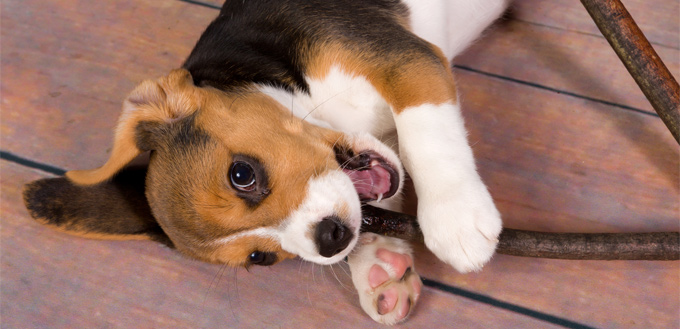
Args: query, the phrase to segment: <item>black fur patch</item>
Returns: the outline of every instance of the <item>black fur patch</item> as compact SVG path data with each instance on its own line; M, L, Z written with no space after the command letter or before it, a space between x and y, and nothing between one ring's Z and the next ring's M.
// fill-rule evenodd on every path
M172 245L152 215L144 193L144 184L146 169L125 169L115 176L111 181L91 186L79 186L72 183L65 177L41 179L30 183L25 186L23 195L25 203L32 217L44 224L77 234L98 234L111 236L112 238L128 236L143 236L170 245Z
M299 27L290 25L278 15L270 15L279 6L275 2L263 1L226 1L220 14L205 30L183 66L190 71L196 85L201 86L208 85L224 90L255 83L269 84L291 90L298 89L307 91L308 87L304 81L301 54L293 49L298 46L302 46L306 37Z
M149 121L142 121L138 123L135 129L135 141L139 149L143 151L160 150L184 149L196 146L201 146L207 144L211 137L195 124L195 118L197 111L192 115L172 123Z
M385 57L386 62L401 57L405 50L420 49L431 53L428 45L405 29L397 20L407 18L408 8L396 0L368 0L360 1L340 0L332 1L310 0L250 0L246 1L226 1L218 17L208 26L183 66L190 71L196 85L208 85L224 90L229 90L253 83L276 86L291 91L296 90L308 93L308 86L304 79L307 59L313 46L329 40L341 40L359 54L375 57Z

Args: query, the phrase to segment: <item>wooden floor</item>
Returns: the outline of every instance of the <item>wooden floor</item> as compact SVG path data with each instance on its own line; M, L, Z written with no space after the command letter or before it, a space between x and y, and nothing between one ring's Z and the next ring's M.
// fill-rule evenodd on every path
M86 240L56 232L32 222L19 196L24 183L69 169L98 167L108 156L112 131L125 95L142 79L157 77L180 65L207 24L218 14L219 1L205 1L209 6L175 0L2 0L1 23L2 120L1 125L1 327L6 328L355 328L378 327L361 310L345 266L324 267L294 260L269 268L255 268L248 272L193 261L155 243ZM455 70L470 137L482 175L496 201L507 227L547 231L610 232L679 231L679 148L577 0L519 0L512 11L457 61ZM526 328L571 327L626 328L678 328L680 324L680 262L622 261L570 261L522 258L497 255L481 273L462 275L439 262L419 245L416 264L427 285L416 312L403 328ZM678 0L623 0L675 77L680 77L680 6Z

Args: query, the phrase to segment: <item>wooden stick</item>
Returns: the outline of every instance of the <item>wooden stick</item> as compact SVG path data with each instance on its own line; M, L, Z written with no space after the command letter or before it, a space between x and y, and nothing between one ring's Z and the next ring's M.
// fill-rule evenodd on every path
M680 87L639 28L622 3L618 0L580 0L604 36L610 44L662 120L666 125L678 143L680 143Z
M648 233L598 233L594 234L572 233L550 233L505 229L500 236L500 241L497 249L498 253L516 256L561 259L600 260L676 260L680 259L680 233L676 232ZM417 242L423 242L423 237L415 217L366 205L363 208L363 218L362 231L380 234Z

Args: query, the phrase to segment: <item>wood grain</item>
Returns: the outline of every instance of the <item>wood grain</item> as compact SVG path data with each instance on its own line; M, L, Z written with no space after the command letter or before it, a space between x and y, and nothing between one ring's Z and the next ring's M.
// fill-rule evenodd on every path
M568 319L572 321L600 328L621 328L628 327L665 328L675 326L679 318L677 310L680 305L676 292L680 291L678 273L680 266L677 261L603 261L557 260L496 255L480 273L460 274L442 264L421 245L416 245L416 267L424 277L430 278L485 295L491 296L499 300L517 305L528 306L535 310Z
M652 106L673 135L676 141L680 144L680 86L669 71L630 15L623 4L619 0L599 1L581 0L584 6L598 26L598 27Z
M473 146L480 172L503 215L506 226L511 228L552 232L635 232L678 231L679 168L680 153L673 138L659 119L645 114L621 110L614 107L498 79L490 79L483 75L464 71L456 71L470 142Z
M522 0L513 2L513 10L510 16L516 19L538 25L542 25L557 29L600 36L600 32L579 1L565 0ZM674 49L680 49L680 38L677 37L680 30L680 3L676 1L656 1L652 2L644 0L625 0L624 3L639 26L650 42L656 46L662 46Z
M112 130L119 116L123 98L142 80L159 77L173 68L179 67L207 24L216 14L216 10L176 1L98 1L85 4L77 1L30 1L3 1L1 40L2 46L1 53L3 118L0 128L3 138L3 149L36 160L69 169L97 167L106 160L112 137Z
M587 35L565 30L531 24L515 20L510 20L497 27L460 56L454 60L455 64L480 71L526 82L563 92L630 107L652 113L656 113L644 95L602 35ZM677 79L680 72L680 51L675 49L656 47L660 57Z
M496 77L460 69L456 71L466 122L481 174L498 204L506 224L514 228L556 232L622 232L678 230L679 150L659 118L578 97L587 96L651 110L626 80L626 73L600 35L580 30L580 18L569 14L573 1L540 1L542 7L528 8L522 0L514 15L518 20L497 26L464 55L462 64L474 70L501 75ZM238 272L185 259L173 251L149 242L90 241L60 234L32 222L20 201L21 184L44 175L2 160L1 203L2 279L0 283L3 328L137 327L218 328L229 327L375 327L361 312L346 274L338 267L328 269L293 260L272 268ZM3 149L41 162L68 169L95 167L105 160L122 99L140 80L159 76L180 65L205 26L218 11L178 1L64 1L12 0L3 2L0 37L2 120L0 127ZM674 328L679 320L679 262L577 261L529 259L499 255L480 273L461 275L444 265L420 245L416 245L416 266L425 278L594 327ZM549 323L428 287L408 327L550 327ZM637 1L641 8L629 8L636 19L641 15L670 17L673 0L652 2ZM674 26L662 19L650 19L652 30L665 31ZM677 72L677 52L660 49L660 57L671 57L671 71ZM512 81L508 77L576 94L572 96Z

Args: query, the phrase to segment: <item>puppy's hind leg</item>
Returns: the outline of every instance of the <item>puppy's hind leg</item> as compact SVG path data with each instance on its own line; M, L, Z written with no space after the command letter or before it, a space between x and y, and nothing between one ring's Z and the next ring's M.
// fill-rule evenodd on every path
M358 292L361 306L366 313L377 322L389 325L404 321L413 309L419 297L422 287L422 282L414 268L411 247L404 241L399 239L377 235L372 233L363 233L357 246L348 259L354 285Z

